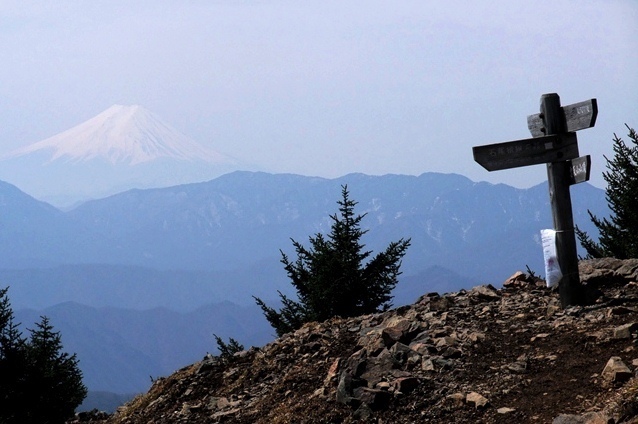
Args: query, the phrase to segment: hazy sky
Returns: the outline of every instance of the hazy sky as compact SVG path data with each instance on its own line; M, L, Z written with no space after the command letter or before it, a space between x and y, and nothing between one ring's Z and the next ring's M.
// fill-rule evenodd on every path
M612 134L626 135L625 123L638 129L638 5L637 0L447 1L282 1L146 1L54 1L0 0L0 153L44 139L93 117L113 104L141 104L196 141L247 162L258 164L268 171L334 177L353 172L416 174L430 171L459 173L478 181L502 182L524 188L547 179L544 165L489 173L473 161L471 146L530 137L525 117L538 111L541 94L557 91L565 105L597 97L599 108L597 127L578 132L581 155L593 155L592 183L602 188L603 154L610 155Z

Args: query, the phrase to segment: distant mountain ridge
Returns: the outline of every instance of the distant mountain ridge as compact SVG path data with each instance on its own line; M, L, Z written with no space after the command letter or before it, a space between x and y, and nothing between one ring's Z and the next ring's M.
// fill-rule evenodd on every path
M178 368L201 358L208 352L216 352L214 333L225 339L232 337L248 345L262 345L271 340L273 333L256 305L248 306L239 306L229 302L211 303L189 312L178 312L165 308L156 308L148 310L135 310L119 308L94 308L72 302L66 302L40 310L28 309L16 309L16 320L23 324L23 329L32 328L42 314L48 316L56 331L60 331L66 351L77 353L85 384L91 391L105 391L117 393L135 393L146 389L151 383L151 378L157 378L170 373Z
M341 185L348 185L352 198L358 201L357 212L367 214L362 225L370 231L362 238L368 249L378 251L394 240L409 236L413 243L403 261L404 277L420 274L434 266L455 271L454 281L482 279L497 283L507 277L512 267L523 269L528 265L540 273L543 269L540 230L552 225L546 184L523 190L507 186L473 182L463 176L428 173L417 176L386 175L378 177L354 174L331 180L297 175L235 172L204 183L189 184L160 189L132 190L100 200L90 201L64 214L14 189L0 193L8 198L0 222L0 269L11 270L13 278L20 280L19 270L35 275L28 268L48 268L55 275L55 267L81 264L211 273L224 278L224 285L246 294L246 283L254 290L263 290L263 281L279 288L287 280L279 264L279 249L291 253L290 237L303 243L312 234L330 229L329 215L335 213ZM601 217L608 213L603 191L587 184L572 187L575 222L582 229L596 234L587 214L588 208ZM77 268L73 281L79 282L96 272ZM28 210L39 211L29 216Z
M208 182L154 190L133 190L102 200L89 202L69 212L68 217L86 227L92 225L103 235L117 241L117 246L127 246L125 257L129 264L174 269L229 269L246 266L258 259L277 258L279 250L290 247L290 237L304 242L309 235L330 229L329 215L336 211L336 202L341 185L348 185L353 199L358 200L357 211L367 214L363 224L370 230L363 240L369 248L376 250L384 247L387 242L404 237L412 237L412 245L403 262L407 274L435 265L492 278L493 262L486 257L488 245L502 259L501 263L520 263L523 257L532 264L542 264L539 235L540 229L552 227L551 211L546 183L524 190L500 184L476 183L460 175L428 173L417 176L394 175L376 176L351 174L334 180L285 174L235 172ZM587 208L599 215L607 215L603 191L586 184L572 188L575 220L583 228L592 230Z

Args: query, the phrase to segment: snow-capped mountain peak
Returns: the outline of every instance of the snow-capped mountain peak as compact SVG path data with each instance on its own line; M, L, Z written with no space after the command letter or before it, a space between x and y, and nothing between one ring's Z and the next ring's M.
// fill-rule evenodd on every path
M64 159L74 162L82 162L100 158L112 164L122 163L132 165L153 161L160 158L169 158L187 161L201 161L218 164L234 162L229 157L199 145L177 130L166 124L153 113L138 105L127 106L114 105L98 115L70 129L34 144L10 152L5 158L22 156L41 151L51 152L50 161Z

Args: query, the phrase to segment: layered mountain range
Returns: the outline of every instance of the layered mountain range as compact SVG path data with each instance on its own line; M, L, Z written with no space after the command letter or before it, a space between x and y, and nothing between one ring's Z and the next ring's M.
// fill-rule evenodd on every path
M290 238L303 242L311 235L330 230L330 214L335 214L342 184L347 185L354 200L358 201L356 212L367 214L362 222L368 231L363 240L367 248L378 252L394 239L411 238L412 244L403 262L404 279L436 269L437 276L446 272L451 280L500 281L515 267L523 269L528 265L539 272L543 271L540 229L552 227L547 189L544 184L524 190L507 186L473 182L462 176L427 173L417 177L393 175L377 177L355 174L333 179L247 172L235 172L210 181L158 189L132 190L103 199L88 202L70 211L64 212L32 198L8 184L0 185L0 199L4 204L0 224L0 269L11 272L13 279L26 279L24 286L42 283L63 274L66 283L83 281L82 275L120 276L120 281L128 281L124 267L139 279L140 269L156 281L192 281L219 280L213 287L220 287L216 295L208 288L209 300L237 300L248 288L260 296L286 284L285 275L279 263L280 249L289 254L293 253ZM603 191L587 184L573 187L574 216L578 226L595 234L587 213L588 209L600 216L608 214ZM144 302L144 307L169 306L165 295L158 292ZM186 308L200 306L201 298L194 296ZM46 294L43 299L86 301L79 298L65 299ZM30 302L35 302L41 291L35 290L29 294ZM95 271L98 265L113 271ZM116 303L95 306L121 306ZM109 299L113 296L105 293L103 299Z

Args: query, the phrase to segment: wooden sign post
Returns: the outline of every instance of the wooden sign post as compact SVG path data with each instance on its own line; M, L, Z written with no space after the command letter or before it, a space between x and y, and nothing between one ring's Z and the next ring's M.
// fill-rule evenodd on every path
M528 116L528 126L533 138L509 142L473 147L474 160L490 171L546 163L547 167L550 199L554 226L556 233L556 244L558 260L563 276L559 283L560 300L563 307L585 303L584 294L581 288L578 271L578 260L569 186L589 180L591 161L589 156L579 157L575 131L595 126L597 114L597 103L594 99L562 107L557 93L541 95L540 113Z

